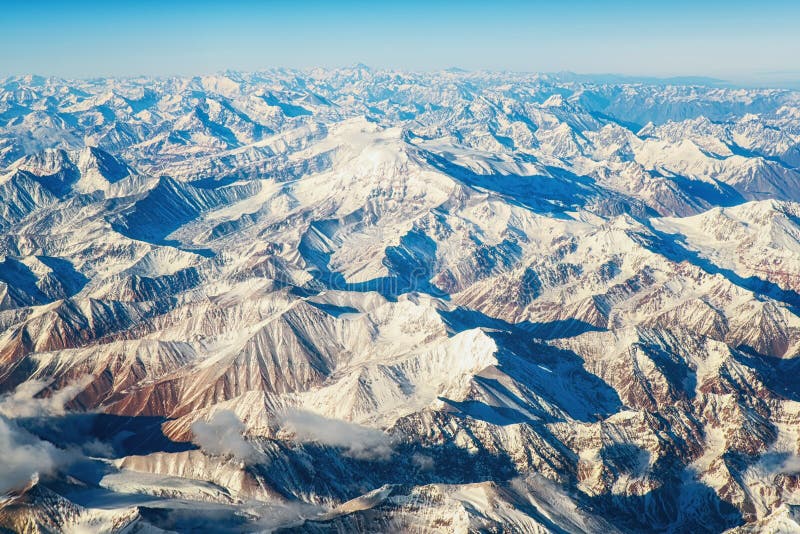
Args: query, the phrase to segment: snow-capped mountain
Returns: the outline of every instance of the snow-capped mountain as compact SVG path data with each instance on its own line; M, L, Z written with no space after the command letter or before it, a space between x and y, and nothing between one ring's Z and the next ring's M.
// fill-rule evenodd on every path
M800 93L784 90L594 83L565 76L447 71L430 74L374 71L361 65L346 69L223 74L194 78L66 80L30 77L0 79L0 393L0 528L15 532L185 532L212 528L216 532L473 532L715 532L800 531Z

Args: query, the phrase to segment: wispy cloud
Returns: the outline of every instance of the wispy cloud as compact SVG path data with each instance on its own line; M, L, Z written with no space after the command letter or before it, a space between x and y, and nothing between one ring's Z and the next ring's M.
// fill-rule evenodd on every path
M772 451L763 454L758 461L753 467L758 474L765 475L770 478L780 474L793 475L800 474L800 456L791 452L779 452Z
M435 461L430 456L423 454L419 453L415 453L411 458L412 464L416 466L420 471L428 471L432 470L435 466Z
M320 505L312 504L299 501L289 501L285 502L271 503L264 505L260 505L252 507L247 511L260 518L255 522L259 531L272 532L281 528L287 528L302 526L306 519L316 519L324 515L329 510Z
M361 459L385 460L392 456L393 450L390 436L379 430L351 423L343 420L331 419L311 412L300 410L289 410L282 416L282 425L284 429L294 434L297 440L303 442L316 442L321 444L344 449L343 454L350 457Z
M13 420L0 415L0 449L3 457L0 463L0 494L5 494L9 491L23 489L29 484L37 481L39 476L52 474L62 467L67 465L74 459L73 455L34 435L17 425Z
M244 438L245 426L235 413L229 410L219 410L214 413L208 421L195 421L191 426L193 437L192 441L204 451L212 455L229 456L248 464L257 463L261 456L251 443Z
M39 381L31 381L21 384L13 393L0 397L0 451L2 455L0 462L0 493L5 494L11 491L23 489L28 485L37 481L40 476L51 475L80 457L78 451L61 449L53 444L40 438L21 426L15 419L59 415L63 415L65 405L85 387L87 381L83 379L75 383L65 387L46 398L36 398L35 395L41 392L50 383Z
M792 475L800 473L800 456L796 455L789 455L781 464L778 470L779 473L786 474L792 474Z
M49 397L35 397L53 382L52 381L30 380L19 385L14 392L0 399L0 414L10 418L20 418L59 415L65 414L65 405L81 392L92 380L92 376L86 376L54 392Z

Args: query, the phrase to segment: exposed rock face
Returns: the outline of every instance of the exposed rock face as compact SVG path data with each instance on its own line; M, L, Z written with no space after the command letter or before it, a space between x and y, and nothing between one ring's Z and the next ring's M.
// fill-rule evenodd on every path
M4 80L0 102L0 422L32 451L58 455L48 473L32 467L29 485L0 488L0 528L28 533L82 529L110 532L190 531L210 522L232 531L431 531L606 532L799 530L800 492L800 214L800 95L785 91L576 84L544 76L376 73L359 68L309 73L283 72L148 81Z

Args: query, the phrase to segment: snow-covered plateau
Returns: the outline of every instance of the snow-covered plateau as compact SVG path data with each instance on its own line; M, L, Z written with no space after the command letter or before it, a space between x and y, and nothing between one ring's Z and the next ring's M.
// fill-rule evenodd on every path
M784 90L577 81L565 76L449 71L426 74L356 68L284 70L187 78L56 79L31 76L0 79L0 532L44 533L281 532L800 532L800 93Z

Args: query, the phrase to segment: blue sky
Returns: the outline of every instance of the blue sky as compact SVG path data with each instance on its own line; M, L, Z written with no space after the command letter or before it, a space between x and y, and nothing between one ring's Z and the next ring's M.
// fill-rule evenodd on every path
M73 77L148 74L160 75L209 73L227 69L256 70L273 66L299 67L348 65L361 62L377 68L388 67L415 70L432 70L455 66L471 69L596 73L616 73L653 76L700 75L749 80L800 76L800 0L728 1L649 0L477 1L288 1L234 2L76 1L48 2L0 0L0 43L0 75L32 73Z

